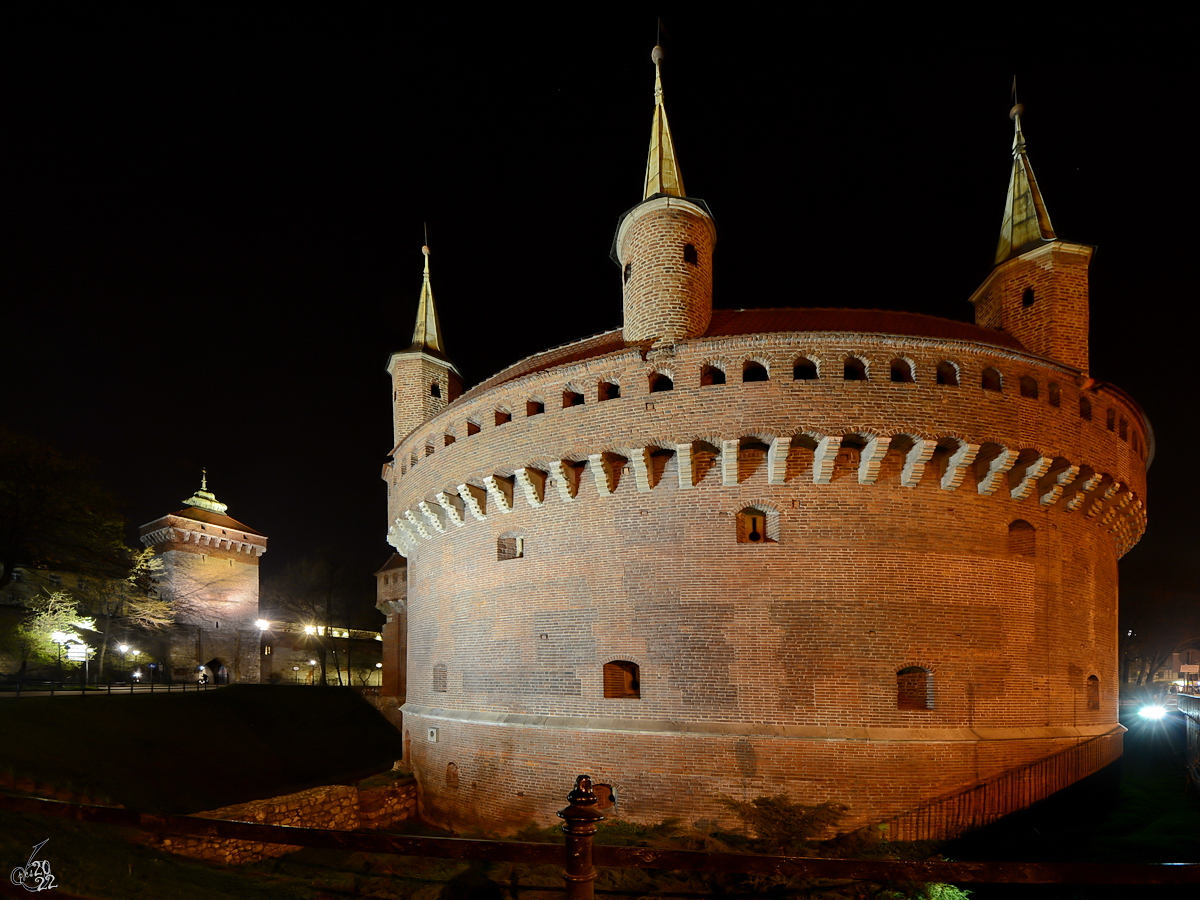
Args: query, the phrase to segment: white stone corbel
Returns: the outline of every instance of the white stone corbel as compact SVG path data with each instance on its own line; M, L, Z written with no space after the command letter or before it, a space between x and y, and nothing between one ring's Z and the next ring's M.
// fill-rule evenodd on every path
M555 460L551 465L552 479L561 500L568 502L574 500L578 493L578 470L573 466L569 466L562 460Z
M634 472L636 490L641 493L649 492L653 486L650 482L651 478L650 448L644 447L632 452L630 459Z
M961 484L969 467L975 460L980 449L979 445L963 442L955 452L951 454L947 462L947 466L940 482L940 487L944 490L952 491L957 489Z
M545 486L547 478L547 473L531 467L520 467L514 470L515 481L521 485L526 500L531 508L537 508L543 505L545 497Z
M783 485L786 481L786 464L792 440L792 436L777 436L772 441L767 452L767 468L768 484L775 485Z
M438 533L445 533L445 527L442 522L440 517L432 508L427 501L422 500L418 504L418 508L421 512L431 527Z
M589 467L593 475L598 495L602 497L612 496L613 492L612 467L610 462L601 452L588 455Z
M463 483L458 485L458 492L463 501L466 508L476 520L482 521L486 520L487 502L487 495L485 491L473 485Z
M1038 480L1045 474L1053 462L1052 457L1039 457L1029 464L1019 476L1016 484L1011 487L1010 496L1015 500L1022 500L1027 498L1035 492Z
M507 514L511 512L513 507L513 498L512 494L513 484L506 479L499 478L494 475L488 475L482 479L488 492L489 506L494 506L501 514Z
M694 487L693 462L693 446L691 442L679 443L675 445L679 486L680 489L690 489Z
M450 521L457 527L464 527L465 523L463 515L465 505L460 497L452 495L442 490L435 495L435 499L445 512Z
M722 484L728 486L736 486L738 482L739 450L741 443L737 440L721 440Z
M1048 491L1039 497L1039 504L1045 506L1051 505L1059 499L1065 490L1078 475L1079 466L1069 465L1056 472L1050 473L1054 480Z
M813 471L812 475L814 484L829 484L832 477L834 465L842 440L842 435L830 435L822 438L818 442L813 454Z
M432 538L425 528L423 523L419 520L411 509L404 512L404 516L408 521L411 527L423 538L427 540Z
M891 438L884 436L876 436L869 439L866 445L861 452L858 473L858 483L863 484L876 484L882 462L890 445Z
M916 487L920 482L928 462L932 457L937 447L937 441L925 439L917 439L906 455L901 475L901 485L908 487Z
M1017 452L1003 447L999 454L989 462L986 474L978 483L977 490L980 495L990 495L996 492L1008 471L1015 465L1018 456Z

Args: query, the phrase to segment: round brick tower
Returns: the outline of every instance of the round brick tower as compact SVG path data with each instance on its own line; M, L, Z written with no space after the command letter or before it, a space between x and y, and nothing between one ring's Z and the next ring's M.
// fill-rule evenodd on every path
M655 47L652 56L656 68L654 116L642 202L622 216L612 252L621 268L623 287L623 333L627 343L652 342L656 345L668 345L705 334L712 316L712 258L716 240L715 225L702 200L687 199L663 102L661 79L662 48Z
M785 792L801 803L836 801L848 805L847 827L887 821L894 839L943 835L1014 810L1097 770L1121 754L1117 701L1117 561L1144 531L1145 470L1153 452L1152 432L1137 405L1119 390L1086 377L1086 249L1035 227L1044 210L1021 139L1014 146L1014 178L996 268L975 295L976 325L899 312L813 309L718 310L678 327L631 333L630 294L644 230L661 227L681 197L667 194L643 203L644 216L622 225L623 263L635 263L626 287L626 327L527 358L476 386L401 437L388 466L390 541L408 559L408 674L404 721L425 817L443 825L500 827L552 821L564 789L581 771L613 786L618 816L640 820L721 818L720 795L742 798Z

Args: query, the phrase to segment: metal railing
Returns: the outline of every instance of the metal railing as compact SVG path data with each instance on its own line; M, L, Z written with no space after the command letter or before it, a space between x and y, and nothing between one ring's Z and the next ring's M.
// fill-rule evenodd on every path
M10 683L0 682L0 697L8 695L19 698L23 696L54 696L58 694L75 694L79 695L100 694L122 694L168 692L204 691L219 686L194 682L107 682L98 684L92 683L82 685L78 682L59 681L55 682L38 681L32 682L17 681Z

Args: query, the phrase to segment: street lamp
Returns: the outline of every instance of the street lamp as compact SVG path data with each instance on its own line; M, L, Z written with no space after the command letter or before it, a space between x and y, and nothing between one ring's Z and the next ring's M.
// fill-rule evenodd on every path
M122 669L127 671L127 654L129 650L129 645L123 643L118 645L118 649L122 654L123 659L122 662Z
M58 650L58 659L57 663L58 673L58 682L62 682L61 660L62 654L62 646L69 640L69 636L65 633L61 631L54 631L51 635L51 640L56 643Z

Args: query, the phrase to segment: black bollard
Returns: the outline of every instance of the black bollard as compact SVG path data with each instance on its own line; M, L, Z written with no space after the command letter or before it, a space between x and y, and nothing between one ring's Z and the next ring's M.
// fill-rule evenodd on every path
M592 843L596 830L596 823L605 817L596 808L597 798L592 789L591 776L581 775L576 778L576 786L568 796L568 806L556 814L565 820L562 829L566 837L566 854L564 878L566 882L566 900L593 900L596 873L592 861Z

